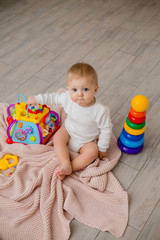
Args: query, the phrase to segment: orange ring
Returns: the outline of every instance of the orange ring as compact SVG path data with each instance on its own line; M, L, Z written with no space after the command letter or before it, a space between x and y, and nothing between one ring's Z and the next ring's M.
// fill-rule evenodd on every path
M146 113L146 111L142 112L136 112L131 106L130 111L131 115L136 118L140 118L145 117Z

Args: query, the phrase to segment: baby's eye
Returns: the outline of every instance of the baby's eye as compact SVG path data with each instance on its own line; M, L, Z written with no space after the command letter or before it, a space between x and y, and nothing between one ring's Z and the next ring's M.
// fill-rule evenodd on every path
M84 88L84 91L88 91L89 89L88 88Z
M74 93L75 92L78 90L75 88L72 89Z

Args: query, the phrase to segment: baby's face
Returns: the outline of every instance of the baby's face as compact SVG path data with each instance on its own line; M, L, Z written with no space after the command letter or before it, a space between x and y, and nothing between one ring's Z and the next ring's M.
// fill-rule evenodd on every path
M88 81L84 78L80 78L82 79L75 79L68 81L68 87L67 85L72 101L78 104L83 107L85 107L93 105L95 103L95 99L94 96L96 93L98 89L98 86L94 83L90 81Z

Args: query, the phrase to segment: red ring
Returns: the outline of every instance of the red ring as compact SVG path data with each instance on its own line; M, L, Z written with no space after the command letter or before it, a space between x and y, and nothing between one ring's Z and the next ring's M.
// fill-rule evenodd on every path
M146 118L146 116L145 116L141 118L136 118L133 116L132 115L129 111L128 117L131 122L136 124L140 124L144 122Z

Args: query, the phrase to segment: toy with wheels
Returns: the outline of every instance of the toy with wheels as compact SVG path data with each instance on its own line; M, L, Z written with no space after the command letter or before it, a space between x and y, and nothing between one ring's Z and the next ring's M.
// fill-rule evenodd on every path
M9 105L7 109L7 116L8 114L7 120L8 124L7 133L8 137L7 142L9 144L14 143L35 144L46 144L47 142L50 138L59 128L60 127L59 122L59 115L55 112L54 111L50 111L50 108L45 105L38 105L34 107L35 106L28 105L26 104L27 100L26 97L19 93L18 98L18 103ZM19 102L19 98L20 96L24 97L25 101L26 102ZM11 108L15 108L11 114L10 111Z
M146 121L145 123L146 115L146 111L149 105L149 101L148 100L145 96L141 95L137 95L132 99L131 104L131 108L125 123L123 129L117 142L118 145L121 150L122 151L128 154L136 154L140 152L143 148L144 138L145 127Z

